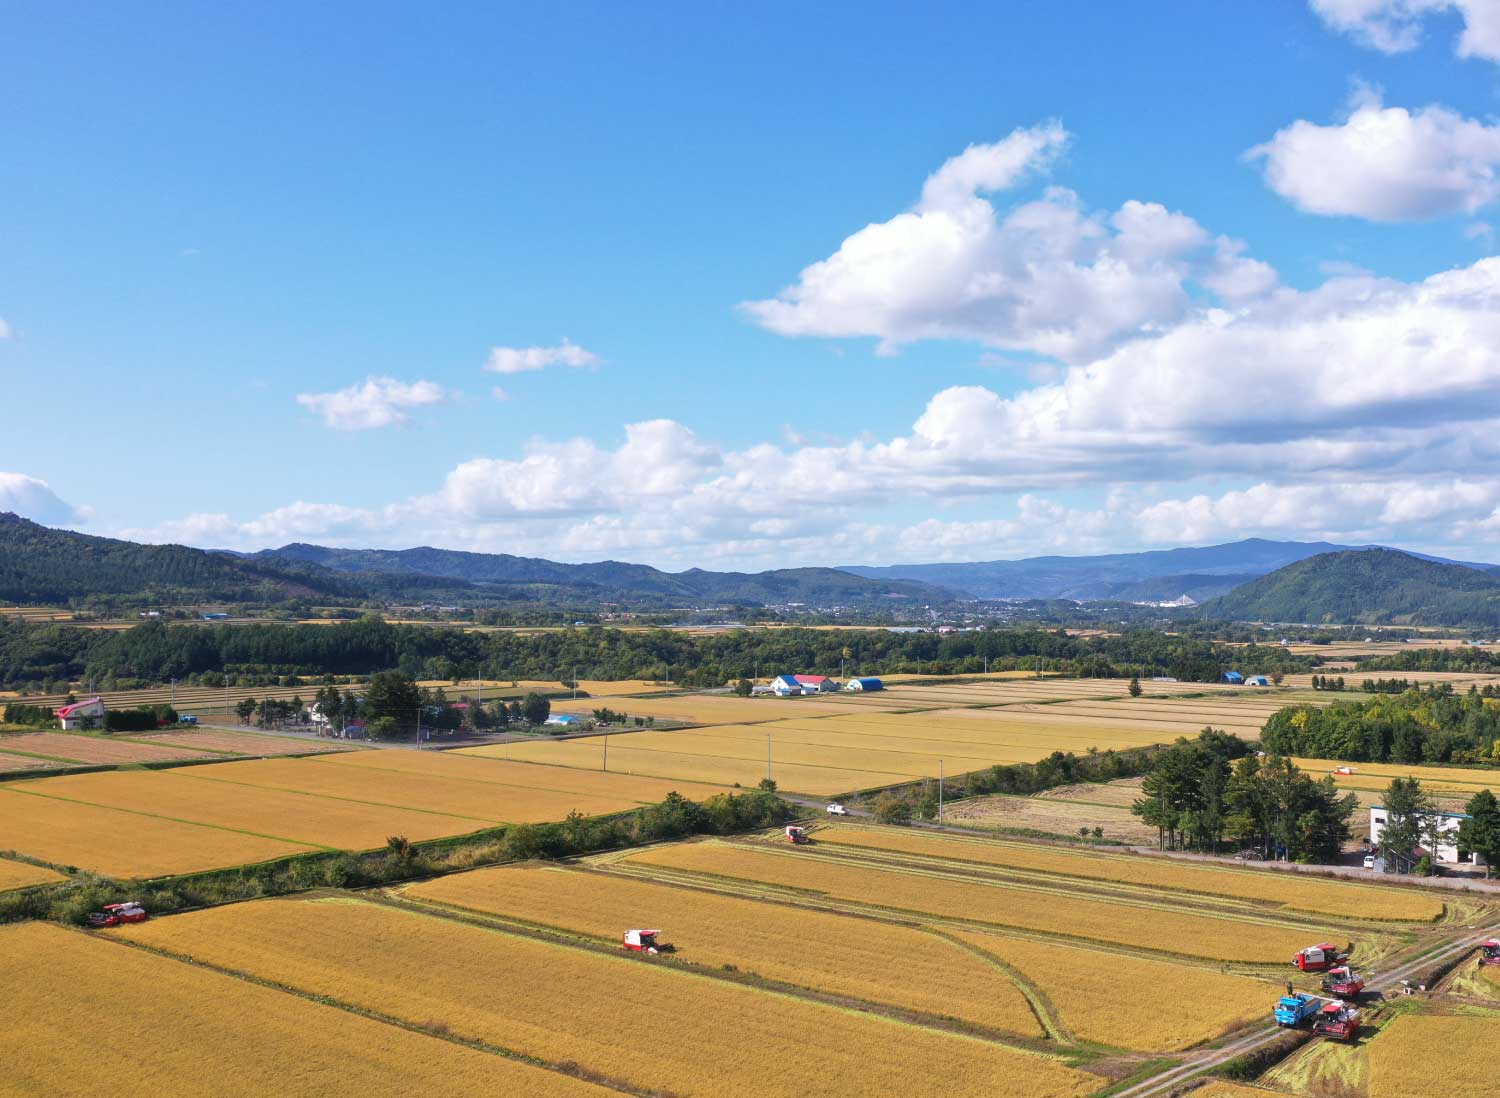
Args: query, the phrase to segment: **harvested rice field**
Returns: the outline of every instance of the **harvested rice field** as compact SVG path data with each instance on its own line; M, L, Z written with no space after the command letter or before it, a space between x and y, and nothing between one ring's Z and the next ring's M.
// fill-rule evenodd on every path
M346 1004L419 1024L439 1023L455 1037L482 1041L546 1063L572 1062L591 1075L624 1081L636 1094L654 1092L711 1098L745 1095L797 1098L824 1090L830 1078L852 1093L892 1098L1079 1098L1099 1088L1101 1079L1052 1058L985 1040L923 1028L650 963L646 959L545 941L387 905L356 901L270 900L220 907L123 928L110 934ZM911 1070L917 1064L944 1066L941 1072ZM805 1054L815 1040L817 1056Z
M170 746L203 752L221 752L232 755L263 756L368 750L347 741L324 738L310 739L255 733L244 733L205 728L198 730L183 729L129 736L129 742Z
M1436 766L1369 763L1341 763L1336 760L1297 758L1293 762L1300 768L1318 778L1331 774L1341 790L1383 792L1395 777L1414 777L1420 779L1424 789L1437 795L1469 796L1484 789L1500 792L1500 770L1486 770ZM1341 774L1336 772L1340 766L1348 766L1353 773Z
M525 1095L540 1098L603 1098L618 1093L547 1069L411 1031L82 932L37 923L0 927L0 985L6 988L7 1021L0 1033L0 1094L93 1098L104 1095L152 1095L158 1098L192 1098L213 1094L312 1096L355 1093L365 1098L406 1098L413 1094L482 1098L498 1095Z
M113 764L173 760L212 757L215 752L141 742L133 738L93 735L75 735L57 732L30 732L0 736L0 753L18 753L42 756L67 763L84 764Z
M890 829L832 825L817 830L817 843L838 848L897 852L948 861L971 862L1045 875L1108 881L1170 891L1227 897L1323 915L1370 920L1430 922L1442 917L1446 907L1439 897L1425 892L1302 878L1275 872L1245 868L1195 865L1147 856L1076 851L1025 843L963 838Z
M57 882L66 879L63 875L50 869L39 867L26 863L0 858L0 892Z
M1077 836L1081 827L1102 829L1102 838L1133 845L1156 844L1158 835L1156 829L1145 824L1131 812L1128 806L1077 803L1043 796L991 795L964 799L947 805L944 815L944 823L980 830L1040 832L1061 837Z
M1150 903L1087 898L1071 894L1065 887L1041 888L964 877L962 873L857 864L802 852L786 853L742 843L705 841L648 849L622 859L621 866L638 868L660 880L663 872L690 874L710 883L716 877L752 882L777 890L974 924L1001 926L1083 940L1131 946L1159 953L1257 963L1283 961L1297 950L1311 931L1291 929L1282 923L1184 913L1172 898Z
M944 938L910 927L795 909L757 901L596 872L518 866L466 872L407 887L403 893L413 899L484 912L538 926L556 928L614 945L624 928L648 911L652 921L670 929L665 938L675 944L674 961L713 968L728 965L788 984L938 1016L953 1016L978 1025L1037 1038L1044 1035L1025 997L1001 970Z

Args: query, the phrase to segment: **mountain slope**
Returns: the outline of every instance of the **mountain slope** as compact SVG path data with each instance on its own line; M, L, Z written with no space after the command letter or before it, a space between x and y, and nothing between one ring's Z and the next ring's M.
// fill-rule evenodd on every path
M134 602L202 600L207 601L265 600L303 595L354 595L354 587L315 570L283 567L177 545L146 545L48 528L8 512L0 514L0 602L60 605L89 597L120 598Z
M1051 556L982 562L902 565L881 567L847 566L842 570L870 578L911 579L940 585L980 598L1013 599L1049 598L1151 600L1177 597L1198 588L1204 598L1219 593L1210 577L1240 580L1264 574L1313 556L1369 546L1348 546L1322 542L1287 542L1252 538L1220 545L1089 556ZM1447 561L1417 553L1410 556L1493 571L1497 565ZM1129 585L1166 577L1180 577L1165 586L1149 585L1133 591Z
M1500 624L1500 575L1458 564L1440 563L1387 548L1333 552L1305 559L1254 580L1195 609L1195 616L1250 621L1435 625L1482 627Z
M540 558L446 550L424 547L402 550L352 550L295 543L255 554L250 559L272 563L299 562L362 578L374 576L443 578L471 584L495 597L560 597L676 607L706 603L768 605L799 603L816 606L877 604L894 599L939 603L953 601L954 593L920 582L863 578L832 568L801 568L752 573L714 572L696 569L680 573L664 572L649 566L611 561L569 565Z

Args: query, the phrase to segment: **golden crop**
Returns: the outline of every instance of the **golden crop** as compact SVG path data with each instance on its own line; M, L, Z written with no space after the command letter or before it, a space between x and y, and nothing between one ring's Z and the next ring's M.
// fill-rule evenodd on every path
M874 1015L824 1006L651 963L647 959L568 947L376 904L273 900L215 908L120 929L123 936L302 990L421 1023L444 1025L453 1035L475 1038L551 1063L567 1061L643 1090L665 1090L693 1098L755 1094L759 1098L797 1098L825 1091L834 1079L842 1090L877 1098L1079 1098L1101 1081L1050 1059L972 1038L904 1025Z
M195 767L191 773L194 778L223 782L239 787L287 791L367 805L414 809L464 818L459 830L473 830L501 823L537 822L563 819L573 809L591 817L637 807L637 802L625 796L601 796L495 784L456 777L359 767L324 766L307 759L246 761L232 765Z
M1072 946L1049 944L979 932L957 931L954 935L1012 966L1043 993L1060 1014L1065 1025L1077 1038L1147 1052L1169 1052L1184 1049L1246 1022L1265 1018L1280 991L1261 981L1192 966L1105 953ZM1122 996L1121 988L1136 989Z
M26 863L0 858L0 892L64 880L64 876L50 869L36 866Z
M1158 904L1127 904L1032 890L1005 884L849 864L803 851L786 854L720 842L699 842L647 849L626 859L627 863L706 873L805 890L857 903L1129 945L1161 951L1233 961L1268 962L1285 960L1307 941L1308 931L1294 932L1265 924L1173 911L1170 898Z
M0 985L6 989L6 1023L0 1030L0 1094L79 1098L149 1094L157 1098L195 1098L216 1094L314 1096L351 1094L367 1098L408 1098L412 1094L464 1098L516 1095L539 1098L606 1098L617 1093L554 1072L410 1031L76 931L38 922L0 927Z
M121 878L172 875L267 860L310 851L311 847L248 834L189 824L131 812L31 795L20 791L27 783L0 784L0 849L12 849L59 865L78 866Z
M414 898L492 913L613 942L628 928L645 924L667 928L664 939L677 946L676 959L713 968L731 963L743 971L807 988L964 1020L1028 1036L1044 1035L1024 996L1001 970L942 938L913 928L845 916L800 911L778 905L605 874L517 866L456 874L408 887L405 891Z
M246 763L227 762L208 766L156 771L113 771L26 781L25 790L49 797L134 811L292 842L342 849L369 849L382 845L388 836L402 834L414 841L471 832L485 826L485 822L461 817L239 785L197 775L201 772L229 771Z
M1217 1080L1212 1080L1204 1087L1192 1091L1189 1098L1269 1098L1275 1098L1274 1093L1258 1087L1243 1086L1235 1083Z
M1430 921L1443 915L1444 902L1429 894L1311 879L1261 870L1185 865L1142 856L1069 851L1026 844L839 826L819 830L818 841L832 845L879 849L1054 874L1265 902L1320 914L1387 920Z
M1403 1015L1387 1026L1369 1046L1370 1065L1369 1098L1431 1098L1435 1095L1476 1096L1495 1094L1500 1077L1494 1054L1500 1039L1500 1018L1475 1016Z

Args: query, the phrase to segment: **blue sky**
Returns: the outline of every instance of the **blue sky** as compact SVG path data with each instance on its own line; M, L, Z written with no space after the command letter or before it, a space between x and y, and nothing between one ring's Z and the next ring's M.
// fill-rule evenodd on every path
M211 6L13 5L0 46L0 374L12 412L0 440L0 506L92 532L247 549L297 540L363 545L433 544L581 560L614 557L681 567L979 558L1128 549L1260 535L1378 540L1490 558L1500 501L1490 462L1500 365L1490 309L1500 137L1500 32L1475 0L1338 0L1111 5L1054 2L999 5L768 5L741 11L693 5L325 5ZM923 182L972 145L957 191L929 204ZM501 375L488 361L546 363L566 338L576 360Z

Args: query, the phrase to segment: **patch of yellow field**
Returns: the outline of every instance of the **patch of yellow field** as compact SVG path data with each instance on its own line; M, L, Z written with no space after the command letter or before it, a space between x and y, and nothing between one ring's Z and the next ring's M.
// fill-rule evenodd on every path
M879 1098L1077 1098L1098 1088L1100 1080L1053 1060L982 1041L807 1002L662 966L643 958L576 949L377 904L280 900L238 904L120 928L128 938L316 994L414 1021L440 1021L455 1035L483 1040L547 1062L567 1061L645 1091L664 1091L694 1098L798 1098L823 1091L831 1078L852 1093Z
M648 912L652 925L667 928L662 940L676 945L674 959L713 968L731 964L744 971L794 985L947 1017L1037 1038L1044 1034L1022 993L1001 971L944 939L910 927L798 910L772 904L600 873L517 866L455 874L405 888L413 898L478 910L615 943Z
M1330 773L1341 788L1384 790L1395 777L1413 777L1419 779L1424 787L1431 791L1465 792L1474 793L1486 788L1500 792L1500 771L1438 766L1368 763L1342 763L1336 760L1296 758L1292 761L1300 768L1318 778ZM1350 776L1334 773L1339 766L1349 766L1353 772Z
M1432 1098L1437 1095L1456 1096L1493 1095L1500 1086L1500 1066L1494 1053L1500 1042L1500 1017L1405 1015L1393 1020L1369 1046L1369 1098Z
M1268 1002L1277 995L1273 987L1257 979L1224 974L1197 967L1105 953L978 932L957 931L954 936L1012 966L1044 993L1077 1038L1147 1052L1170 1052L1184 1049L1265 1016ZM1150 1010L1140 1009L1142 1001L1121 994L1121 988L1149 989Z
M0 858L0 892L66 880L65 876L50 869L16 861Z
M249 761L229 766L198 767L181 773L194 778L268 790L286 791L370 805L421 810L468 819L468 831L502 823L544 822L562 819L575 810L587 816L604 815L638 807L639 802L625 795L603 796L469 780L462 778L373 768L317 766L310 759Z
M383 845L388 836L403 835L414 841L467 833L486 827L486 821L439 813L352 802L271 789L240 786L196 775L205 768L194 767L160 771L110 771L22 782L27 799L53 798L62 804L78 803L145 813L295 843L351 850L371 849ZM213 766L231 768L247 764L228 762Z
M789 854L751 846L711 841L648 849L629 856L625 863L721 876L799 890L862 904L1134 946L1164 952L1232 961L1265 962L1285 960L1305 943L1308 931L1290 931L1273 925L1175 912L1169 899L1153 906L1089 899L1004 884L844 863L803 850Z
M1258 1087L1247 1086L1225 1081L1211 1080L1206 1086L1193 1090L1184 1098L1274 1098L1281 1092L1274 1092Z
M166 876L269 860L312 851L306 845L19 792L26 783L0 783L0 849L10 849L62 866L77 866L120 878Z
M844 826L820 828L817 835L819 844L890 851L1085 879L1107 881L1267 903L1319 914L1364 919L1429 922L1441 917L1446 907L1440 899L1427 893L1351 883L1311 879L1286 873L1226 866L1192 865L1146 856L1072 851L1021 843Z
M624 699L603 704L593 699L566 700L561 699L553 701L552 712L587 716L596 708L609 708L629 715L703 724L738 723L774 720L793 715L826 715L844 712L846 708L838 702L831 703L815 697L783 698L770 697L742 698L719 695L692 695L655 698Z
M212 1094L313 1096L356 1094L364 1098L408 1098L412 1094L465 1098L517 1095L539 1098L606 1098L615 1092L524 1063L457 1045L80 932L37 922L0 927L0 985L6 988L6 1024L0 1028L0 1093L70 1098L151 1094L155 1098L196 1098Z

